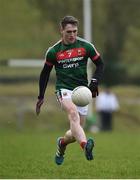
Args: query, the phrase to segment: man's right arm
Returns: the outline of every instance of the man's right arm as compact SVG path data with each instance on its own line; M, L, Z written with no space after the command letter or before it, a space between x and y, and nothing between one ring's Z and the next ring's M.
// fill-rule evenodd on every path
M41 72L39 82L39 93L38 100L36 104L36 114L39 115L41 107L44 102L44 96L48 82L50 74L51 71L53 66L51 66L46 63L45 64Z
M39 91L38 100L36 106L36 114L38 115L40 112L41 107L44 101L44 97L48 82L49 81L50 73L52 69L55 62L55 52L53 48L49 48L46 53L45 56L46 61L40 75L39 84Z
M44 96L48 82L50 76L50 72L51 72L53 66L51 66L46 63L45 64L41 72L39 82L39 94L38 99L43 99L44 97Z

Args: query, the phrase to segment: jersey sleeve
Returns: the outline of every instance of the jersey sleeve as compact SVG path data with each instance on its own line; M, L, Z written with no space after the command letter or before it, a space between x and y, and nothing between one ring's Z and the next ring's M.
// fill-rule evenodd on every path
M89 43L88 46L88 50L89 56L92 61L96 61L100 56L99 52L98 52L93 44Z
M53 66L54 65L56 60L55 53L55 52L53 48L49 48L46 53L45 56L45 63L49 66Z

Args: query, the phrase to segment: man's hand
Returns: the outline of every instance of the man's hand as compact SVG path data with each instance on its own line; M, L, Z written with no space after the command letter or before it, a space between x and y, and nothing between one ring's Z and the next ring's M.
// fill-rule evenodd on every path
M42 97L40 100L39 98L36 104L36 114L39 115L42 104L44 103L44 99Z
M99 92L98 91L98 83L97 79L92 79L89 85L89 89L90 89L92 93L92 97L94 98L94 97L98 96Z

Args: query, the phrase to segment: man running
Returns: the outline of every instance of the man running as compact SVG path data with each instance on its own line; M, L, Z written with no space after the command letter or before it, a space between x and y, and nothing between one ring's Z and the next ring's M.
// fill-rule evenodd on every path
M78 32L78 21L75 17L71 16L65 16L60 23L60 31L63 38L60 40L47 50L45 58L45 63L40 75L39 86L39 93L38 100L36 106L36 113L39 114L41 106L44 101L44 96L49 79L50 73L54 65L56 74L56 94L57 98L60 103L62 108L67 114L68 120L69 118L70 127L63 137L59 137L57 141L57 150L55 156L55 163L59 165L63 164L65 151L69 143L78 142L84 152L85 156L87 160L93 160L94 156L93 157L93 152L94 142L92 138L87 138L83 128L88 110L88 106L82 107L78 107L72 102L71 97L72 91L75 87L80 86L87 86L91 90L93 98L98 95L98 84L101 77L103 73L103 62L99 54L95 48L93 44L77 36ZM96 68L93 76L88 86L87 73L87 64L89 57L94 64L95 64Z

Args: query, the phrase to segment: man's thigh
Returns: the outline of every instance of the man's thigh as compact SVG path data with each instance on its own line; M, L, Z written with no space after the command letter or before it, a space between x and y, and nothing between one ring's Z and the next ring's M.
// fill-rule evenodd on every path
M64 89L60 89L56 94L57 98L61 105L64 110L68 110L72 108L76 108L78 112L81 116L86 116L88 112L88 105L83 107L77 106L73 103L71 98L72 92L71 90Z

